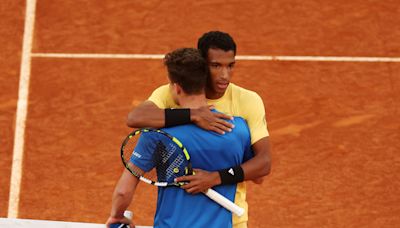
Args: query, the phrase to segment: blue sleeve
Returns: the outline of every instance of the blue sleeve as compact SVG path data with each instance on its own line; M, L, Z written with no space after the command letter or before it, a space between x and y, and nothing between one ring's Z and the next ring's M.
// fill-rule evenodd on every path
M130 160L132 163L144 171L147 172L149 171L155 166L153 157L155 150L155 142L154 138L151 133L147 133L145 132L141 134L137 144L134 150Z

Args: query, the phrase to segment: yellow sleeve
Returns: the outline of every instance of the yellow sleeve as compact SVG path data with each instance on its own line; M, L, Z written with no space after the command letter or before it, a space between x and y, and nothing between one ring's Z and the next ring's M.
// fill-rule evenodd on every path
M157 105L160 109L173 108L179 108L179 107L174 101L172 97L171 92L169 88L169 84L167 84L162 86L161 86L154 90L153 92L148 99L150 101L151 101Z
M246 119L248 125L250 130L251 136L251 144L253 144L262 138L270 136L267 128L267 124L265 114L265 110L263 102L261 98L257 93L250 91L246 93L241 94L240 105L240 110L244 119Z
M153 91L153 92L148 99L148 100L153 102L155 104L161 109L169 108L168 105L168 99L170 99L172 100L169 89L169 85L168 84L159 87Z

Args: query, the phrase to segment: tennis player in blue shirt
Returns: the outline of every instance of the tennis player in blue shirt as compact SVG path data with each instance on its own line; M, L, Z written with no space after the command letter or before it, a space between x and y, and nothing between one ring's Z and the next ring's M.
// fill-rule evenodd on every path
M222 135L202 129L193 124L183 125L162 129L166 132L179 139L190 152L191 160L194 170L198 169L210 171L215 171L239 165L252 156L250 137L250 133L245 120L239 117L234 117L230 122L236 126L232 131ZM178 187L162 188L158 189L157 207L154 222L154 227L188 227L201 228L205 227L228 228L232 227L232 213L202 194L190 194ZM165 56L164 62L167 67L171 92L176 103L183 108L197 108L207 105L204 91L207 79L208 66L197 49L189 48L184 48L173 51ZM126 219L122 213L127 208L131 201L139 180L125 169L114 191L111 214L107 222L108 226L113 223L130 223L133 227L133 222ZM132 156L131 162L145 172L154 167L153 161L145 156ZM236 184L214 186L216 191L233 201L235 196ZM146 154L145 143L138 143L134 152Z

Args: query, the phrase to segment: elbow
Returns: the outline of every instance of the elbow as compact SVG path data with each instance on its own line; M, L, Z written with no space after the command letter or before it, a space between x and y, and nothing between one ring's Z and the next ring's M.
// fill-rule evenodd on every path
M257 178L253 180L252 179L253 183L258 184L258 185L263 183L264 179L263 177L259 177L261 178Z
M136 128L137 124L135 121L136 120L133 120L129 118L128 118L126 122L126 125L131 128Z
M128 192L120 189L117 189L115 192L115 196L118 198L126 198L126 197L128 194Z
M256 178L252 179L252 182L259 185L260 183L261 185L264 181L265 177L269 175L271 171L271 163L269 158L267 157L266 157L262 159L262 163L259 163L260 165L258 169L257 170L258 174Z
M135 114L135 112L134 111L129 113L126 121L126 125L131 128L140 128L141 126L141 121L139 116Z
M264 177L269 175L271 171L271 164L269 159L266 159L262 169L260 169L259 174L260 174L259 177L253 180L253 183L260 185L261 184L264 182Z
M264 164L262 169L260 173L263 174L260 176L266 176L270 174L271 170L271 161L269 157L266 157L264 160Z
M118 188L116 188L114 194L114 198L118 198L123 199L129 198L132 194L132 190L125 187L126 188L120 187Z

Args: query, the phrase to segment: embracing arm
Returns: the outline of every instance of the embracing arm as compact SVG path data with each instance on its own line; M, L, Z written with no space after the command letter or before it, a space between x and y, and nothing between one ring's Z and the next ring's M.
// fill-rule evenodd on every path
M151 101L146 101L141 104L132 110L128 115L127 121L127 125L132 128L141 128L145 127L160 128L165 127L165 109L161 109L155 104ZM231 131L234 126L230 123L223 119L230 119L233 117L220 113L212 112L209 107L206 106L195 109L190 109L190 120L197 125L206 130L210 130L222 134L227 131ZM175 109L175 111L179 111L179 109Z
M145 128L143 127L159 128L166 127L166 122L169 127L184 124L193 123L206 130L210 130L222 134L227 131L230 131L233 125L223 119L230 119L233 117L220 113L215 113L210 110L211 107L206 106L195 109L190 109L190 111L179 109L179 108L171 110L170 108L178 107L173 100L169 86L168 84L159 87L155 89L149 98L138 106L129 112L127 120L127 125L132 128Z
M244 116L245 116L251 132L252 148L255 156L239 166L229 168L215 172L210 172L202 170L197 170L196 175L188 176L184 176L177 179L177 181L187 181L190 183L181 187L190 193L198 193L216 185L223 184L238 183L248 179L258 184L262 183L262 177L268 175L270 172L271 167L270 146L267 128L267 124L265 118L265 112L262 100L256 93L247 93L242 96L241 109L245 111ZM234 176L228 171L232 168L235 174Z
M270 148L269 137L264 137L252 145L252 148L254 152L254 157L250 159L241 165L244 175L244 180L252 180L256 183L261 183L263 179L259 179L269 174L271 169L271 163Z
M241 165L243 172L243 181L247 180L251 180L258 184L262 183L262 178L270 173L271 166L270 149L269 141L268 137L264 137L253 144L254 157L250 159ZM177 178L176 182L184 182L186 181L191 183L181 186L189 193L193 193L193 194L202 192L214 186L222 184L221 176L218 171L214 172L210 172L203 170L195 169L195 175L188 176L184 176Z

